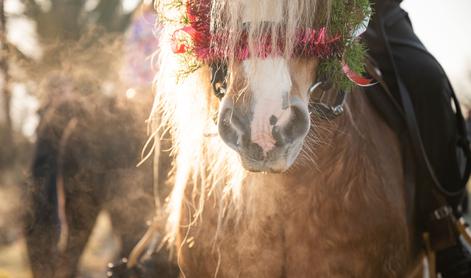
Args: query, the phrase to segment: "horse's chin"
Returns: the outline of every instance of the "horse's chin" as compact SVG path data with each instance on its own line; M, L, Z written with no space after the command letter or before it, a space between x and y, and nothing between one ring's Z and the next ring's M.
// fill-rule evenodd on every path
M258 160L254 159L248 154L243 153L239 152L241 160L242 166L248 171L253 172L276 173L282 173L288 171L291 166L293 165L301 150L302 146L302 141L294 143L289 146L280 147L276 147L272 150L267 153L262 160Z
M271 163L273 162L260 162L246 161L242 160L242 164L244 168L248 171L256 173L282 173L288 170L290 166L286 166L285 163L281 162Z

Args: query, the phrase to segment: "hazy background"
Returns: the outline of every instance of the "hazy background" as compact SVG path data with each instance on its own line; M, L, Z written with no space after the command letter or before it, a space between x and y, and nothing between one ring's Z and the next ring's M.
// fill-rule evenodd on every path
M81 105L90 108L87 115L96 116L92 111L95 104L103 112L109 111L111 106L104 97L95 97L99 95L110 97L126 93L120 74L121 67L126 57L124 49L125 34L133 20L139 17L143 10L137 8L141 0L3 0L7 24L8 55L11 101L5 102L9 95L4 92L4 67L0 62L0 278L31 278L23 233L23 221L30 213L26 195L35 189L30 178L30 168L36 129L39 119L38 108L48 109L53 100L64 101L59 97L83 99L87 96L91 105ZM102 214L87 246L80 270L80 277L104 277L107 263L116 259L119 243L111 231L109 214ZM7 113L5 103L10 103L10 113ZM152 28L154 20L150 20L148 28ZM87 142L89 146L100 144ZM143 118L141 122L132 125L144 124ZM105 140L109 146L112 140ZM121 127L126 125L121 121Z
M471 99L471 0L404 0L402 6L408 12L416 32L419 37L428 49L440 62L449 76L454 87L460 98L468 104Z

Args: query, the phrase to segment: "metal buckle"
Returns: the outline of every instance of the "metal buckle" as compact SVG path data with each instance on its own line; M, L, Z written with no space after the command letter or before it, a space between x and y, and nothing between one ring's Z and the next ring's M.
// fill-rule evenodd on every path
M335 99L333 104L327 102L325 98L327 93L332 91L332 85L326 82L320 81L314 84L310 87L308 91L309 95L313 94L320 89L322 90L319 96L315 99L311 105L314 111L320 118L324 119L331 120L342 114L344 111L344 107L346 100L346 93L343 91L338 91Z
M434 211L433 210L433 215L436 220L440 220L445 218L451 215L453 211L451 207L447 206L444 206L439 208Z

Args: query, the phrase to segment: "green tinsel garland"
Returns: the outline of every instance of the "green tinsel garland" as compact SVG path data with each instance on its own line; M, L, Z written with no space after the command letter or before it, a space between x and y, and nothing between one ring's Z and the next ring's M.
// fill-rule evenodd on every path
M327 59L321 61L318 70L318 75L327 78L340 89L348 91L352 89L355 85L345 74L342 69L342 62L346 63L352 71L361 74L365 73L364 64L364 58L366 53L366 49L359 39L352 37L352 30L361 25L366 17L371 17L372 13L369 0L336 0L332 2L332 6L328 28L332 34L341 34L345 48L343 57L334 57Z

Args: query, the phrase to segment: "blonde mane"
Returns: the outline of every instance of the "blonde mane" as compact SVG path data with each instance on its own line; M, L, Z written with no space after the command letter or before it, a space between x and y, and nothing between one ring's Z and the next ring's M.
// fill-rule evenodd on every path
M179 228L193 223L181 223L182 209L189 209L196 222L200 220L207 198L220 199L218 227L223 227L225 218L239 219L242 214L250 213L253 208L245 197L252 194L243 194L244 188L257 191L257 185L249 184L253 179L245 179L252 174L245 171L241 165L238 155L224 144L217 134L217 129L214 119L217 114L217 101L211 92L209 67L204 66L182 79L180 75L187 65L181 61L181 57L173 53L171 47L172 34L183 25L179 21L179 16L185 9L185 1L180 5L174 5L168 0L157 1L156 6L161 18L171 19L175 23L164 26L160 41L160 47L158 59L159 72L155 79L156 96L152 114L153 119L158 119L159 125L157 131L169 130L172 137L173 152L175 156L173 176L173 189L166 205L168 215L167 228L169 246L174 243ZM212 33L230 31L225 50L229 59L229 65L235 61L229 58L234 56L234 49L242 34L243 27L247 33L249 48L253 48L262 33L270 33L274 42L279 39L278 35L282 33L286 46L282 55L290 58L297 26L316 26L326 22L331 1L311 0L212 0L211 21ZM323 15L317 17L318 12Z

